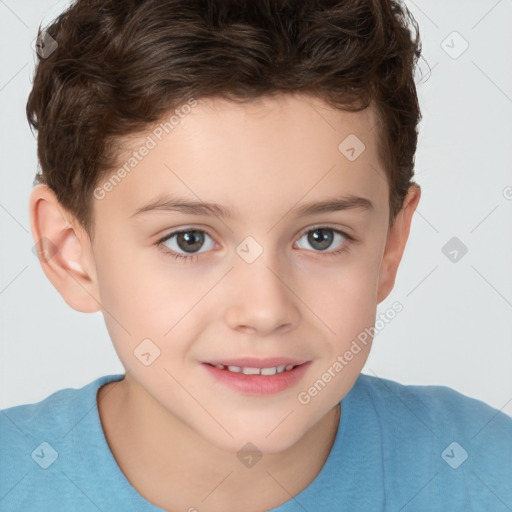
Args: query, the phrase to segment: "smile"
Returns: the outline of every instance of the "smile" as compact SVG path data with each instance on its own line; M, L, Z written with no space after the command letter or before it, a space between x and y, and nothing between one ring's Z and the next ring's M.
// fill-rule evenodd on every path
M265 366L259 367L249 366L225 365L218 362L212 363L204 363L201 365L206 371L209 376L214 380L236 392L248 395L266 395L279 393L298 385L311 363L311 360L304 363L273 366Z
M236 373L242 373L246 375L263 375L267 376L276 374L281 373L292 370L296 365L284 365L273 367L263 368L259 368L243 367L228 365L216 364L215 367L221 370L225 370Z

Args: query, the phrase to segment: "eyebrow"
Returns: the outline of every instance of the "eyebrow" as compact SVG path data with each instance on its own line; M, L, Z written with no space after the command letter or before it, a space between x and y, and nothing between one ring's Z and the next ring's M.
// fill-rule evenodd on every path
M174 196L172 197L161 197L137 209L130 217L131 218L142 213L152 211L172 211L186 214L197 215L211 215L226 218L233 218L239 215L235 210L227 208L217 203L195 201L191 201L185 198ZM291 210L297 216L309 216L321 213L325 213L355 209L359 209L364 212L372 211L374 207L373 203L368 199L350 194L342 197L307 203Z

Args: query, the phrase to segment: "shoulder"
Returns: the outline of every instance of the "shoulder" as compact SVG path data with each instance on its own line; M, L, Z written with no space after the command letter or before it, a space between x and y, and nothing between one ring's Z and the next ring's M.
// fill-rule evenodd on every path
M76 447L72 440L73 436L69 435L82 418L95 408L96 402L96 392L103 384L120 376L114 375L106 375L98 378L80 388L66 388L58 390L38 402L18 405L0 410L0 495L0 507L9 505L14 507L14 503L28 506L34 504L37 496L46 498L50 491L50 479L54 478L58 468L79 463ZM59 465L52 464L59 459Z
M56 391L42 400L34 403L21 404L0 410L0 427L3 433L7 433L11 431L20 433L27 429L31 431L36 430L40 427L57 427L62 424L62 420L66 418L67 409L72 399L80 390L73 388L67 388Z
M425 428L429 428L443 432L475 437L483 430L488 429L496 436L508 442L512 442L512 418L482 401L465 395L447 386L431 385L406 385L387 379L361 374L357 382L360 391L367 394L379 415L384 418L400 418L410 426L421 423Z
M69 423L69 412L73 397L81 391L73 388L66 388L55 392L38 402L18 405L0 410L0 440L1 458L0 463L3 467L11 458L13 463L17 465L25 461L25 457L20 457L20 454L30 454L37 446L37 440L47 432L53 432L61 436Z
M373 410L379 424L382 459L387 477L387 486L397 501L397 506L412 498L414 488L423 490L411 503L414 510L438 510L433 505L437 497L444 496L444 505L439 503L439 509L446 510L446 505L453 504L455 510L463 504L469 504L467 510L501 510L504 502L512 509L512 418L482 401L465 395L447 386L427 385L406 385L387 379L361 374L353 387L357 400L366 403L369 411ZM420 504L425 498L427 504Z
M44 434L50 431L63 435L65 431L72 423L76 415L94 406L96 402L96 392L104 384L117 377L117 375L107 375L98 378L79 388L67 388L59 389L38 402L18 405L0 410L0 430L3 435L2 440L9 435L16 439L20 437L26 442L30 437Z

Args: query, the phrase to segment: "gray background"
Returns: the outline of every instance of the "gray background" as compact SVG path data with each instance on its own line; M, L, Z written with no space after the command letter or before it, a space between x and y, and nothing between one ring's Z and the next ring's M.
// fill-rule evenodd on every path
M423 43L423 55L417 80L423 116L416 162L416 180L424 189L393 292L378 308L377 316L398 300L405 308L375 337L374 346L363 372L409 384L443 384L482 400L512 416L512 104L512 66L510 56L512 45L512 0L410 0L405 2L417 19ZM82 386L103 374L124 372L111 344L101 313L83 314L70 308L47 279L32 251L33 244L28 215L28 199L37 165L36 144L25 117L25 105L30 90L35 57L32 45L40 20L49 21L69 3L43 0L0 0L0 237L0 408L41 400L59 388ZM453 263L441 249L454 236L468 248L468 253ZM459 56L466 40L470 47Z

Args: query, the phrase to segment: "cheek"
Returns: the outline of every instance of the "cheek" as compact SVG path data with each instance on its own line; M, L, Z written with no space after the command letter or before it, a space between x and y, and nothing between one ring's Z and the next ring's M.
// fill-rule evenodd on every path
M311 304L315 304L314 311L324 324L324 331L327 336L326 356L329 362L333 362L340 356L351 350L357 354L353 356L348 354L351 361L344 373L358 373L365 363L372 341L369 329L374 325L377 305L376 288L379 272L379 264L378 257L365 251L361 251L344 260L337 270L331 271L320 280L312 278L311 273L306 286L310 289ZM317 283L315 288L311 288L313 283Z
M169 328L169 319L163 318L159 324L158 319L165 304L172 306L168 303L169 297L155 295L155 281L153 267L150 263L142 261L144 254L140 249L128 246L127 242L120 233L111 234L105 229L102 237L98 236L97 246L95 247L96 267L101 306L106 326L118 354L126 360L126 354L131 351L145 338L158 338L163 332Z
M196 320L198 313L201 309L201 301L217 278L212 275L201 277L196 270L185 269L185 264L169 264L163 255L158 255L156 247L154 255L147 255L153 251L148 248L146 254L139 253L138 260L135 249L131 254L117 254L107 251L98 258L97 271L98 279L101 284L100 292L105 323L117 353L122 362L130 368L141 343L145 342L149 350L160 354L155 361L155 367L164 364L187 350L187 343L195 337L202 324Z
M378 282L379 268L379 256L366 250L360 249L340 258L339 263L323 266L317 265L304 268L302 273L305 277L301 282L302 295L311 297L319 316L329 318L332 325L352 325L365 324L375 316L376 303L376 286Z

